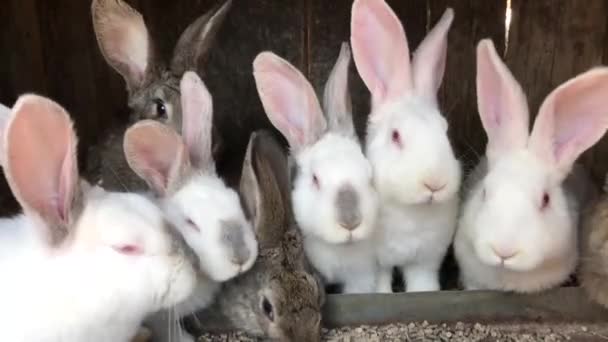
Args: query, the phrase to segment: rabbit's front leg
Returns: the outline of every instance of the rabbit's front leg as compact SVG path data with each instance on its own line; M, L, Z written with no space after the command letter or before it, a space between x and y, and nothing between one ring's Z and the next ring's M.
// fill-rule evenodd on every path
M406 284L406 292L440 291L440 288L438 271L438 267L435 264L424 263L420 264L413 264L402 267L404 279Z

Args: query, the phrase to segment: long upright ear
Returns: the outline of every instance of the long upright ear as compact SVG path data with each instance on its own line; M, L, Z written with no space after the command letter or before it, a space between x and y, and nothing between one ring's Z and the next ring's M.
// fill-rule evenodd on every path
M147 72L151 67L153 55L153 45L142 15L122 0L93 0L91 7L94 28L98 44L103 55L108 64L121 74L125 80L130 92L143 85Z
M352 8L351 21L351 43L355 64L361 77L372 95L372 105L375 106L385 101L400 97L413 88L411 72L409 49L404 29L398 18L384 0L355 0Z
M454 18L454 12L452 8L447 8L439 21L435 26L428 34L414 53L412 64L414 85L417 93L431 101L437 102L437 92L441 84L444 74L446 64L448 32Z
M178 133L170 127L166 125L153 120L142 120L129 128L124 135L123 147L127 162L133 171L140 177L160 196L166 196L177 189L190 169L190 163L186 147Z
M262 52L255 59L253 63L254 76L259 95L267 115L272 123L283 135L288 141L291 148L296 151L303 147L315 143L326 130L327 125L322 113L320 104L312 87L302 74L288 62L270 52Z
M279 245L286 229L292 222L289 192L289 182L287 161L285 153L269 132L262 131L252 133L247 150L240 185L240 191L244 200L246 208L253 220L257 238L261 248L275 247Z
M216 37L232 4L232 0L227 0L221 6L217 6L212 9L198 18L187 27L180 37L173 52L173 57L171 63L171 70L176 74L180 75L189 69L200 70L208 58L210 48L214 43Z
M502 154L519 148L523 148L527 145L529 130L529 114L525 95L520 86L498 56L491 40L485 39L478 44L477 51L477 99L479 112L483 126L488 136L488 143L485 151L490 165Z
M341 132L349 136L355 136L355 131L352 116L352 106L350 94L348 87L348 74L351 57L351 52L348 43L342 42L339 56L330 74L325 86L323 103L326 116L328 120L328 126L330 130Z
M27 214L42 219L45 225L37 225L46 230L41 233L51 246L57 246L62 242L71 230L83 207L77 163L77 141L69 115L61 106L47 98L35 95L23 95L17 100L6 128L4 140L6 157L5 171L8 182L13 193Z
M1 104L0 105L0 166L5 166L5 139L4 137L7 124L11 115L11 109Z
M215 172L215 166L212 153L212 142L213 112L212 97L203 82L195 72L189 71L183 75L180 85L181 90L182 116L182 134L185 143L188 149L190 160L193 166L198 169L210 172Z
M529 147L539 156L555 166L559 178L565 177L580 154L595 144L605 133L608 127L608 68L604 67L590 70L568 81L557 88L547 97L541 106L530 139Z

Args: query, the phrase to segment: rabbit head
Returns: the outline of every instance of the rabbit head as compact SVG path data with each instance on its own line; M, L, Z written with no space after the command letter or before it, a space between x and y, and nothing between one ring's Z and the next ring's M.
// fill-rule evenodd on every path
M332 243L346 243L367 238L372 232L378 209L377 195L372 185L372 168L362 151L354 129L348 85L348 70L351 54L347 43L343 43L338 59L325 86L324 97L325 117L312 87L302 74L288 62L269 52L262 53L256 57L253 68L258 92L269 119L288 141L295 162L292 195L294 215L302 231Z
M304 254L300 232L294 222L289 201L289 183L287 159L279 144L270 133L262 131L253 133L250 139L244 163L240 187L244 203L254 223L260 247L260 254L251 270L225 284L214 306L202 313L201 321L206 322L205 315L213 315L218 312L233 323L234 327L250 334L278 341L311 342L320 340L320 309L324 299L323 288L318 277L311 271Z
M195 278L193 266L181 244L170 236L170 229L160 210L150 201L139 195L130 193L109 193L98 187L92 187L79 178L77 163L77 139L68 113L58 104L46 98L30 94L19 97L4 127L3 141L4 169L10 187L32 226L24 228L35 230L42 247L40 253L45 258L62 257L78 259L77 255L99 255L111 271L104 290L116 289L130 293L149 309L154 310L170 306L186 298L193 289Z
M183 73L190 69L200 72L208 57L209 51L233 1L227 0L224 4L209 11L190 24L181 35L174 49L170 62L162 61L150 36L142 15L122 0L93 0L91 8L94 29L101 52L108 64L118 72L125 80L129 97L129 106L132 111L131 122L146 119L153 119L170 125L179 131L182 126L182 113L179 84ZM219 153L221 143L219 133L214 128L214 153Z
M351 25L351 42L355 64L360 75L371 94L372 104L366 141L366 154L373 166L375 185L382 199L405 205L447 201L456 195L460 185L460 164L454 156L447 134L448 124L438 108L437 92L441 84L445 68L447 51L447 35L454 16L452 8L448 8L434 28L429 32L416 51L411 61L406 37L402 24L384 0L357 0L353 3Z
M551 92L541 105L532 130L529 134L529 114L525 95L520 86L500 59L491 40L482 40L477 47L477 90L479 114L488 138L486 150L487 174L477 184L468 196L470 201L465 213L474 250L481 261L489 265L502 266L508 269L519 271L529 271L569 253L576 253L577 225L578 214L573 213L571 204L564 191L563 184L578 156L597 142L604 134L608 126L608 112L605 108L608 95L608 68L595 68L564 83Z
M131 167L154 191L159 196L169 218L184 237L188 244L198 256L201 268L214 281L225 281L251 268L257 256L257 242L252 228L243 211L238 194L226 186L216 173L211 149L212 99L207 89L195 72L187 71L184 75L180 84L183 115L181 136L169 126L152 120L143 120L127 130L124 141L124 148L127 161Z

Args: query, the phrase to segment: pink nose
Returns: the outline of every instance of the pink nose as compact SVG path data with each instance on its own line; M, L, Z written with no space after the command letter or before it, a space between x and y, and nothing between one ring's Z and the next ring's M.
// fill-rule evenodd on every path
M439 191L446 187L446 183L440 184L429 182L425 182L424 185L427 189L434 193Z
M492 249L496 256L497 256L504 261L514 257L518 252L515 250L511 248L507 248L502 246L496 247L498 246L491 246Z

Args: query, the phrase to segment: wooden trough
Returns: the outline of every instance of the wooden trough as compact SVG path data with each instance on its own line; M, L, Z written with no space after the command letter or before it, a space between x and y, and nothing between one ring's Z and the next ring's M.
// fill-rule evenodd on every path
M422 322L437 323L452 323L463 322L490 323L591 323L606 322L608 318L608 310L590 301L580 287L564 287L537 294L528 295L491 291L448 291L417 293L373 294L349 295L336 294L328 296L323 311L323 325L330 328L347 326L370 325L382 325L394 323ZM204 325L200 326L192 320L188 322L190 330L218 333L230 332L236 329L226 320L219 317L205 316Z
M440 101L450 125L450 136L457 155L469 170L484 152L485 137L477 114L475 92L475 46L481 38L491 38L526 93L533 114L550 90L577 74L597 65L608 64L608 0L387 0L403 22L411 47L416 47L428 30L449 5L455 9L455 20L449 35L446 73L440 95ZM36 92L49 96L65 106L74 115L81 145L81 161L86 160L87 146L99 142L109 129L127 121L126 94L123 81L103 60L96 43L89 12L90 1L80 0L44 1L34 0L6 0L0 13L0 102L10 106L21 92ZM226 116L218 125L230 147L218 164L219 173L231 174L230 168L239 167L250 132L255 129L270 128L253 83L251 64L256 55L263 50L273 50L304 72L319 92L338 54L340 43L349 37L351 0L235 0L209 59L204 79L213 97L217 117ZM566 287L534 295L526 295L481 291L446 291L431 293L348 295L329 295L324 310L324 324L328 327L413 321L448 322L468 321L481 322L521 321L538 322L595 322L608 320L608 312L589 301L579 287ZM175 1L127 0L130 4L142 11L161 54L168 55L179 35L190 22L216 4L217 0L185 0ZM351 88L357 132L363 137L369 105L369 95L352 65ZM598 187L602 184L608 167L608 136L581 158L591 172ZM17 207L4 180L0 180L0 214L7 215L15 212ZM224 321L211 318L206 323L206 330L223 331L233 329Z

